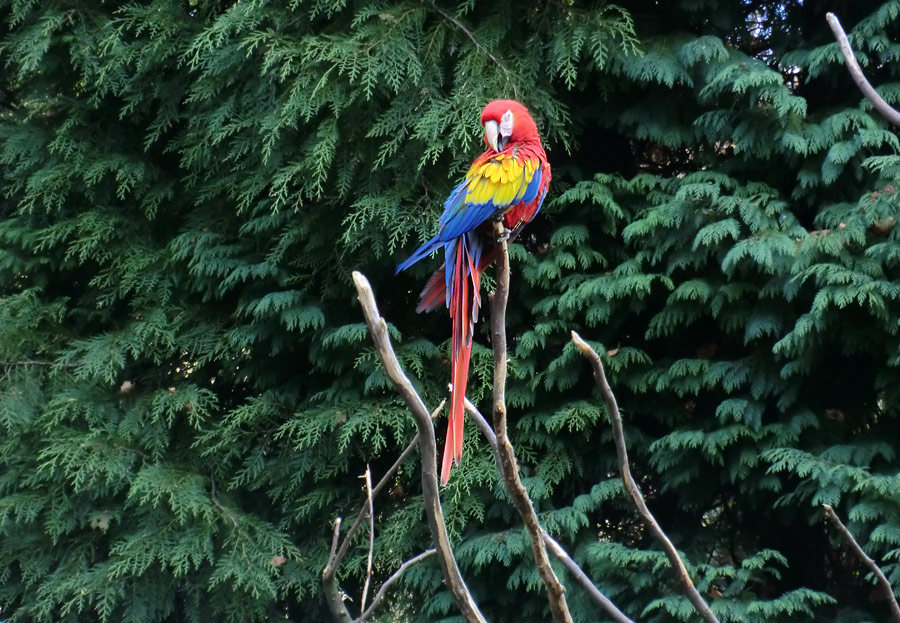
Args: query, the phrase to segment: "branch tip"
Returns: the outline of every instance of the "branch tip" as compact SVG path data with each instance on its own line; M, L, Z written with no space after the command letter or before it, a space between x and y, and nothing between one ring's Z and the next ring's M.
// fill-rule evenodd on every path
M445 397L434 410L431 414L430 416L432 420L436 419L439 415L446 403L446 399Z
M835 14L830 12L826 14L826 19L837 41L849 73L864 97L870 101L875 109L893 125L900 127L900 113L883 99L866 79L854 54L849 39Z
M581 337L576 331L572 330L571 333L571 337L572 341L575 345L584 355L589 356L592 352L595 356L596 354L587 342L584 341Z

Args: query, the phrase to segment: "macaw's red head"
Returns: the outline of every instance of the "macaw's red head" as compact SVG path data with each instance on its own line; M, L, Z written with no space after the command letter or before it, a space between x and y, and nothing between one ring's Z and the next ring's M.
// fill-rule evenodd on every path
M485 143L496 152L502 152L508 144L531 142L541 143L535 123L525 107L515 100L496 100L489 103L484 109L481 116L481 122L485 129Z

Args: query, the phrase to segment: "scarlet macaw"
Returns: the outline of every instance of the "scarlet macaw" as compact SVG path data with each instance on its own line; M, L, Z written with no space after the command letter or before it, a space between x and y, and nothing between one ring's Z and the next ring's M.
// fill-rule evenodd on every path
M488 149L475 160L464 179L452 192L444 204L437 235L423 244L397 268L397 273L407 268L440 247L444 249L445 265L429 279L421 295L417 311L432 311L445 299L452 321L452 380L450 417L442 462L441 483L447 484L452 464L461 462L464 404L474 327L480 304L480 277L498 252L496 236L492 232L492 220L502 220L512 240L540 210L552 174L535 123L524 106L514 100L496 100L486 105L480 117L485 130L484 139Z

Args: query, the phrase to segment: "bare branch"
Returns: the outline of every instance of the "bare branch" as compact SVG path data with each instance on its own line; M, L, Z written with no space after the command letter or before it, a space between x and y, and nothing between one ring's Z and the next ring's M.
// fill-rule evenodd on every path
M402 574L407 568L436 553L436 550L432 548L404 562L382 585L376 594L370 607L362 613L356 623L363 623L372 613L383 597L387 590Z
M334 562L336 558L336 551L340 531L341 519L337 518L335 522L333 537L328 562L323 573L323 591L327 605L334 619L338 623L353 623L353 619L343 602L343 597L337 583L335 573L337 566Z
M462 577L452 551L440 503L434 428L430 414L400 366L390 342L385 321L379 314L370 284L362 273L354 270L353 278L370 333L388 376L414 416L418 430L421 459L421 471L423 498L426 516L438 555L438 559L445 581L457 607L468 623L486 623Z
M635 623L618 609L593 583L587 575L569 555L565 550L546 530L542 529L541 534L546 547L557 557L576 581L581 585L596 604L605 610L612 620L618 623ZM498 450L496 437L490 425L480 412L470 401L466 400L465 406L467 411L486 438L492 449L499 470L501 461Z
M893 619L896 623L900 623L900 607L895 596L891 585L882 571L874 561L865 552L855 539L852 534L841 521L834 510L830 505L825 504L823 507L829 519L842 535L856 555L872 572L876 577L888 599L889 604Z
M475 406L466 398L464 403L466 412L470 415L487 440L491 447L493 455L499 472L501 465L501 460L498 448L497 438L490 424Z
M335 563L338 557L337 550L337 546L339 538L342 519L337 517L334 524L334 529L330 553L324 573L328 573L330 569L337 566Z
M491 319L494 368L493 407L494 431L496 435L501 475L515 507L523 521L530 537L532 552L539 574L545 586L553 619L557 623L571 623L572 620L565 597L565 589L560 582L550 564L536 512L526 490L519 477L514 451L507 434L505 393L507 369L506 328L505 318L509 289L509 261L507 245L505 241L500 243L496 291L491 298Z
M900 127L900 113L883 99L866 79L856 59L849 41L838 19L834 14L829 12L825 15L829 25L838 43L851 77L865 97L872 103L876 110L888 120L892 125Z
M360 606L360 610L364 612L366 608L366 604L369 586L371 581L374 544L374 506L371 479L371 474L368 464L364 476L366 486L368 510L369 522L369 546L367 560L367 571L362 594Z
M623 613L597 588L586 574L568 554L556 540L552 538L546 530L542 530L542 535L545 543L550 550L562 563L575 580L580 584L594 602L603 608L612 620L618 623L635 623Z
M610 416L621 475L626 489L638 510L654 537L661 545L687 597L707 623L718 623L717 619L706 602L695 587L685 566L674 546L665 534L646 505L642 494L630 471L621 418L615 397L606 378L602 362L598 354L576 332L571 331L572 341L592 365L595 379L601 391Z

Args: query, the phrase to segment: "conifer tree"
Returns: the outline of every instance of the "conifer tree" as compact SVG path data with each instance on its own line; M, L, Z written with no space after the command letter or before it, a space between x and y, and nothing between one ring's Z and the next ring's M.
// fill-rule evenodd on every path
M328 616L319 588L335 517L355 515L365 496L358 475L385 472L414 435L414 425L381 368L355 301L349 272L362 268L373 283L401 360L430 405L445 397L448 354L445 317L414 315L417 286L435 265L393 276L395 263L434 230L443 199L480 146L477 113L490 98L515 96L529 106L545 137L555 176L546 207L511 249L514 273L508 317L510 426L524 480L546 527L623 610L641 622L693 621L695 615L621 490L603 404L567 333L575 328L602 353L623 411L635 476L721 621L884 621L888 611L873 583L823 520L822 503L835 507L896 587L900 584L900 487L896 470L900 397L900 159L897 135L860 95L845 71L819 2L633 1L623 7L589 3L510 3L138 0L127 3L0 1L0 425L0 609L10 621L322 621ZM475 430L466 435L465 461L441 495L461 569L490 622L547 620L546 604L522 528L497 478L490 449ZM416 470L410 461L376 501L375 582L429 545ZM900 1L840 3L841 16L868 77L890 103L899 105ZM433 559L406 570L376 620L452 621L455 613ZM483 327L477 335L469 397L479 403L490 384L489 336ZM368 544L360 535L341 568L341 584L351 596L361 594ZM560 571L576 621L601 621L592 603Z

